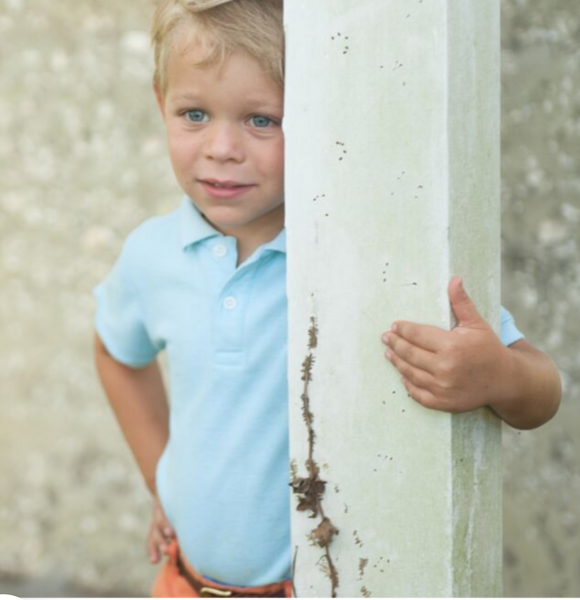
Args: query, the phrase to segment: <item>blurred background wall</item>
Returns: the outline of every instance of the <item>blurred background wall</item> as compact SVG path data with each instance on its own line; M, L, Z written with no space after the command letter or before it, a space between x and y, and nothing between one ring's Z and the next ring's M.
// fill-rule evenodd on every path
M0 480L0 592L28 596L146 596L156 569L148 564L144 544L150 513L150 501L97 382L92 359L93 286L107 274L128 232L149 215L170 211L181 198L165 150L164 134L151 89L151 56L147 34L154 0L0 0ZM555 357L564 379L564 400L559 416L538 431L521 432L505 428L505 596L580 596L580 351L580 290L579 241L580 209L580 8L574 0L502 0L503 86L503 304L511 310L530 342Z

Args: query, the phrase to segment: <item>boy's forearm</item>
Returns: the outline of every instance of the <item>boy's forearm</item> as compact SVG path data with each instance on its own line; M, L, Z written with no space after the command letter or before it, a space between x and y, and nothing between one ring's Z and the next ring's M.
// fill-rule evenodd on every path
M537 350L525 341L522 340L507 348L509 359L509 364L506 388L508 392L505 397L490 405L494 412L508 424L517 429L531 429L541 426L553 417L557 411L560 403L561 391L560 375L555 364L548 356Z
M157 463L168 440L168 422L169 412L167 398L160 371L156 361L143 368L136 369L125 366L111 357L97 334L95 334L95 359L98 373L107 396L124 435L127 440L150 491L155 494L155 474Z

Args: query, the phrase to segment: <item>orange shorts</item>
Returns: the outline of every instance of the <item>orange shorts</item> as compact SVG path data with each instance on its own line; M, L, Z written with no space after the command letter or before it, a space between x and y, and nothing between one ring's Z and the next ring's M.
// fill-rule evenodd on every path
M169 546L167 559L153 585L151 593L152 598L169 598L226 597L292 597L292 584L291 580L265 586L253 587L236 587L222 585L207 579L198 573L193 568L180 553L177 540L173 540Z

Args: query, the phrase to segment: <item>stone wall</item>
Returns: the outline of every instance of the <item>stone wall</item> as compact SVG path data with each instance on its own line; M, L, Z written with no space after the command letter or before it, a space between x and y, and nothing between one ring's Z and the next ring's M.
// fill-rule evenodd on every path
M150 509L149 499L96 380L91 349L93 302L91 289L108 271L127 233L147 216L172 210L180 196L166 154L163 128L151 90L151 55L147 38L153 0L115 2L100 0L0 0L0 324L1 417L0 424L0 592L31 596L146 596L156 569L148 565L144 544ZM578 247L580 216L580 100L577 67L580 56L580 19L570 0L503 0L503 303L512 311L529 341L556 358L566 386L560 415L543 428L528 433L505 429L505 595L510 596L579 596L580 457L580 386L578 340L580 336L580 273Z
M505 594L521 596L580 596L579 543L580 499L580 373L579 369L580 307L579 227L580 223L580 78L578 74L580 31L580 14L576 3L565 0L503 0L503 66L502 147L503 205L503 303L512 310L529 341L552 356L560 368L564 384L563 405L557 417L543 428L529 432L505 431Z

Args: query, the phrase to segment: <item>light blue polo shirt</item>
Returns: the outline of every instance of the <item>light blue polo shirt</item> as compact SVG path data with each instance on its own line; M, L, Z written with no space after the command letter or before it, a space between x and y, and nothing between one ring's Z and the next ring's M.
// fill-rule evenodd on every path
M236 240L213 229L187 197L175 212L148 220L129 235L118 260L106 280L95 289L97 301L96 329L110 354L120 362L133 367L148 365L160 350L167 350L171 404L169 441L157 467L157 490L166 513L175 530L185 557L205 576L234 585L258 586L290 578L291 570L287 359L286 230L259 248L237 269ZM522 337L508 312L502 309L502 341L508 345Z

